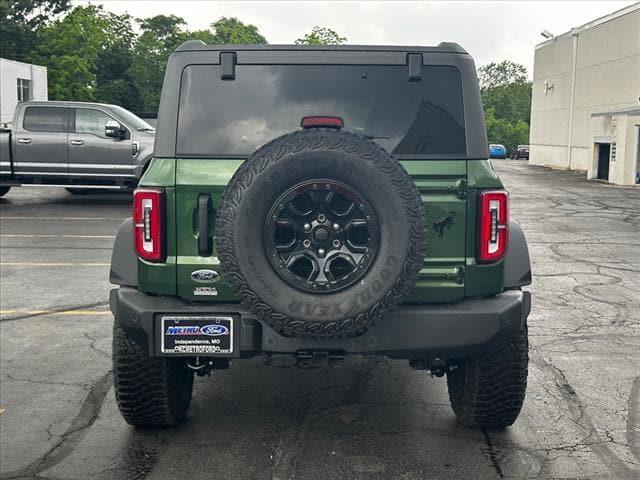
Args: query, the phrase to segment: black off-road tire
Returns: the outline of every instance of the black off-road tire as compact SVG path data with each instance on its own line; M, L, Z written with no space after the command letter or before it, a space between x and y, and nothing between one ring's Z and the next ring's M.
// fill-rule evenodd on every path
M287 134L261 147L236 171L223 196L216 224L216 245L223 272L245 307L280 333L288 337L307 338L341 338L359 335L380 320L412 291L425 258L426 226L424 211L417 187L399 162L380 146L364 137L346 132L327 129L313 129ZM300 290L283 280L271 263L265 250L264 227L270 209L284 192L300 183L315 179L339 182L358 191L371 205L380 225L380 243L375 258L362 279L339 291L317 293Z
M113 328L113 350L112 354L115 397L121 413L128 424L138 427L163 427L174 426L182 422L185 417L191 401L193 385L193 372L188 369L183 359L179 358L149 357L142 347L136 344L116 322Z
M2 197L10 191L11 187L9 186L0 186L0 197Z
M457 368L446 373L451 407L458 418L465 426L487 428L504 428L513 424L519 415L525 396L528 371L528 343L526 323L517 335L498 351L488 356L469 359L460 363Z

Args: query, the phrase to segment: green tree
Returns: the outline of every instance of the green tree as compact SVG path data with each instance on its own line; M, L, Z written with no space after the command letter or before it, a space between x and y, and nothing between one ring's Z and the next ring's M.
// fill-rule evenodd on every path
M141 32L134 44L133 51L133 63L128 72L132 77L136 88L141 94L141 105L134 110L141 112L157 112L167 60L171 53L182 43L188 40L199 39L208 44L259 44L266 43L265 38L259 34L257 27L242 22L234 18L227 18L223 17L211 24L212 30L186 31L183 17L158 15L153 17L139 20Z
M169 56L183 42L190 39L200 39L210 44L213 39L212 33L207 30L192 32L184 30L185 22L183 18L176 16L155 15L157 16L144 19L137 19L140 25L141 33L134 42L132 50L132 61L127 73L132 79L136 91L140 93L140 100L133 110L139 113L144 112L157 112L166 65Z
M132 64L128 72L141 96L141 103L134 110L141 112L152 112L157 111L166 62L169 56L182 41L182 29L185 24L184 18L173 16L158 15L144 19L137 19L140 25L141 33L138 37L133 48L133 57Z
M128 35L120 30L126 26L128 19L104 11L100 6L89 5L76 7L64 17L46 25L39 30L36 39L37 45L27 58L32 62L46 66L48 70L49 98L53 100L65 100L94 101L99 90L98 67L100 62L107 59L109 51L127 48L127 41L131 40L133 34L131 30Z
M347 41L347 37L342 37L335 31L326 27L314 26L311 32L306 34L303 38L296 39L295 43L299 45L336 45L343 44Z
M69 9L69 0L0 0L0 56L17 61L27 61L30 54L36 44L37 33L43 26L62 13Z
M481 89L503 86L515 83L523 83L527 81L527 71L525 66L508 60L505 60L499 63L493 62L478 68L478 76Z
M109 21L109 32L110 38L106 46L99 52L96 71L96 88L94 94L96 101L120 105L131 110L138 110L142 103L142 99L129 72L133 64L133 47L136 36L132 27L132 18L128 15L120 15L106 14Z
M529 130L531 103L531 83L527 79L527 71L525 66L509 61L505 61L498 63L493 62L479 68L478 75L481 86L481 96L484 109L488 140L492 143L504 144L510 152L519 144L527 144L529 140Z
M247 45L254 44L266 44L267 42L264 36L260 34L256 26L249 24L245 24L236 18L230 17L222 17L215 22L211 24L213 32L212 44L243 44Z
M519 144L528 144L529 125L521 120L514 121L510 121L506 119L496 117L494 109L489 109L485 111L485 120L488 139L489 143L496 143L504 145L510 152Z

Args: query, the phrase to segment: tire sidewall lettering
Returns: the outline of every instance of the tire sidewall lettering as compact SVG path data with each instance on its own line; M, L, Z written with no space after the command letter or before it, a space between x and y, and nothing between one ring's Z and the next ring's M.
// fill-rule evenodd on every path
M394 305L385 303L391 291L394 304L401 301L412 289L423 262L424 248L408 249L407 243L424 246L425 231L414 227L419 220L423 224L424 213L418 205L422 205L417 187L397 160L371 141L347 132L318 130L290 133L266 145L244 163L242 170L227 187L215 233L220 239L218 252L224 273L233 273L227 277L235 293L252 313L283 335L299 337L346 337L360 334ZM271 206L286 188L302 180L326 177L343 182L364 193L377 215L387 227L384 248L377 252L378 257L362 279L345 289L326 294L306 293L298 290L282 281L270 261L264 245L265 217ZM403 209L406 214L398 215L398 209Z

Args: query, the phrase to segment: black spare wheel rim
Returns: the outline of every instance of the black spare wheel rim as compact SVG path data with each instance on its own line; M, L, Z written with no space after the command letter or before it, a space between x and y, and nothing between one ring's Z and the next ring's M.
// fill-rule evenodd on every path
M314 129L291 133L278 138L258 149L238 168L226 189L217 214L215 243L224 277L246 309L279 334L290 337L327 339L357 336L381 320L412 291L424 261L426 231L423 205L415 184L399 162L377 144L362 136L337 130ZM278 349L277 336L265 328L266 347Z
M314 179L295 185L279 197L270 209L265 222L264 244L274 270L290 285L299 290L316 293L332 293L352 285L365 275L374 261L379 247L379 222L372 207L362 194L343 183L328 179Z

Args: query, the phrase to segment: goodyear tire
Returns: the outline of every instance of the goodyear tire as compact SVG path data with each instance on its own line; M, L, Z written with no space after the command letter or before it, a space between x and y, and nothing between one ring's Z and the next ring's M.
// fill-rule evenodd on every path
M223 272L245 307L281 334L301 338L339 338L359 335L382 318L412 290L424 260L426 231L424 213L419 192L404 168L380 146L361 136L335 130L315 129L292 133L279 138L260 148L238 169L224 193L216 225L216 243Z
M191 401L193 385L193 372L188 369L183 359L177 358L149 357L145 350L135 343L123 329L115 322L113 329L113 347L112 352L115 398L121 413L126 422L137 427L160 427L175 426L183 421Z
M526 323L517 335L501 349L487 356L468 359L461 362L457 368L446 373L451 406L458 419L466 426L488 428L504 428L513 424L517 418L523 405L526 390L528 370L528 342Z

